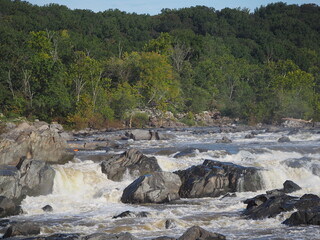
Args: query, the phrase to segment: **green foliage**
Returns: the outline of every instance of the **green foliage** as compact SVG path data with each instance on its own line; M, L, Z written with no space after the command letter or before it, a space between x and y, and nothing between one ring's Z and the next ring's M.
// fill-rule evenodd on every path
M274 123L286 117L320 120L320 33L319 29L320 15L320 7L314 4L290 5L280 2L261 7L251 13L246 9L234 9L226 8L219 11L203 6L178 9L165 9L157 16L130 14L115 9L97 13L87 10L71 10L64 6L52 4L42 7L35 6L23 1L1 0L0 7L0 112L13 117L22 116L50 121L56 119L68 122L79 128L105 126L125 120L134 109L146 107L164 111L197 113L206 110L218 109L225 115L253 123L259 122ZM142 116L131 119L137 126L145 120ZM192 117L188 116L184 121L189 124L193 124Z
M129 117L126 120L131 123L131 127L136 128L141 128L149 124L149 118L148 114L141 112L136 112L132 114L134 115L127 116Z

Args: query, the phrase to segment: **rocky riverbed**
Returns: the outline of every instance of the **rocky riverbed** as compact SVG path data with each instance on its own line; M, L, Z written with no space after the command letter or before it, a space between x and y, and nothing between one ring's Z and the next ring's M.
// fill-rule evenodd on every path
M60 125L41 122L20 124L15 126L8 124L6 131L1 135L0 152L1 167L0 172L0 201L1 231L5 237L45 239L194 239L210 237L210 239L303 239L311 239L320 232L319 212L320 148L318 144L320 139L320 129L303 121L303 126L292 125L288 119L283 126L258 126L254 127L233 125L197 128L145 129L113 131L97 131L89 130L66 133Z

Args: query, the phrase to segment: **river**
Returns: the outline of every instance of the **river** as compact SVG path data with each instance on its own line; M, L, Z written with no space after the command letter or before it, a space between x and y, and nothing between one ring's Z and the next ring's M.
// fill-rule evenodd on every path
M46 196L28 197L23 201L22 206L24 213L18 216L11 217L11 220L38 222L41 226L41 234L64 233L79 233L88 234L98 232L112 233L129 232L139 239L150 239L162 236L179 237L188 228L195 225L201 226L207 230L225 235L229 239L316 239L320 234L320 226L289 227L280 223L290 216L292 212L281 214L276 217L262 220L249 220L242 217L241 212L247 207L242 201L271 189L280 188L285 180L291 180L300 185L303 189L290 195L301 196L306 193L320 194L320 133L315 130L302 130L296 131L284 130L271 132L264 130L259 130L257 135L252 138L244 138L251 132L220 133L214 128L192 128L179 131L162 130L174 135L174 139L166 140L136 141L130 140L119 141L119 144L128 144L128 147L138 149L149 156L155 156L163 171L173 171L200 164L206 159L235 163L244 166L252 166L261 169L260 173L263 180L264 190L257 192L241 192L241 183L235 197L217 198L183 199L174 203L137 205L125 204L120 202L123 189L134 180L127 176L120 182L114 182L110 180L102 173L98 162L86 159L86 154L106 155L108 150L101 150L93 152L79 152L75 161L67 164L54 166L56 173L53 193ZM112 217L128 210L135 212L147 211L151 214L145 218L121 218L113 219ZM233 141L229 144L215 143L225 135ZM176 223L173 229L165 229L165 222L169 219ZM53 208L53 212L44 212L41 208L49 203ZM291 141L282 143L277 142L281 136L288 136ZM87 136L82 140L89 141L105 134L100 134L93 136ZM174 155L182 152L190 153L175 159ZM123 150L110 150L119 153Z

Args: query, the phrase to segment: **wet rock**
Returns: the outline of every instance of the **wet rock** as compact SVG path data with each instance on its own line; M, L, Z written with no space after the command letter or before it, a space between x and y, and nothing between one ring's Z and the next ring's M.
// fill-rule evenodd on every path
M186 198L211 197L216 197L229 193L227 192L246 191L255 191L262 188L260 177L258 173L258 169L245 167L231 163L209 160L205 160L203 165L193 166L188 169L174 172L179 175L182 181L182 185L179 192L180 196Z
M20 174L20 173L16 167L12 166L2 166L4 165L0 166L0 196L4 196L11 199L15 199L20 198L21 194L21 185L19 184Z
M60 136L60 130L57 129L57 127L52 127L48 125L36 125L40 123L33 125L26 123L21 123L21 124L7 132L1 135L0 148L0 164L16 165L19 161L22 156L27 156L28 158L41 159L41 160L56 163L64 163L72 159L73 159L74 154L66 150L68 147L66 140Z
M296 191L301 190L301 187L292 181L290 180L286 180L283 184L283 189L285 193L291 193Z
M18 236L29 236L36 235L40 234L40 227L37 225L31 222L24 222L20 223L15 223L10 226L5 233L3 237L4 238L6 238Z
M195 157L197 153L197 150L193 149L189 149L191 148L187 149L181 151L173 156L175 158L190 157Z
M84 240L139 240L130 233L126 232L124 233L112 234L98 233L92 234L82 238Z
M250 133L251 134L248 134L244 137L247 139L251 139L255 137L254 135Z
M286 142L290 142L290 138L286 136L284 136L280 138L279 137L278 142L282 143Z
M176 238L165 236L161 236L153 239L151 240L178 240Z
M288 226L306 225L320 225L320 207L312 207L314 208L309 208L301 210L298 211L293 213L290 217L283 222L283 224L290 225Z
M55 174L55 172L51 166L46 162L37 160L33 160L22 158L17 166L17 168L21 174L20 178L19 183L22 187L22 193L29 196L33 196L46 195L52 193Z
M165 223L165 228L167 229L171 229L176 228L176 222L172 219L167 219Z
M222 139L219 139L215 142L218 143L232 143L232 140L224 136Z
M16 202L11 199L8 198L4 196L0 196L0 218L9 217L7 216L17 215L21 213L21 208Z
M216 233L210 232L198 226L194 226L190 228L182 235L182 236L177 239L180 240L204 240L208 239L213 240L223 240L227 238L223 235Z
M52 206L48 205L47 205L43 207L42 206L42 210L45 212L52 212L53 210Z
M73 233L56 233L58 234L49 235L51 236L41 238L37 237L36 239L39 240L78 240L82 239L80 235L81 234Z
M118 215L114 216L113 215L113 219L122 218L130 217L133 218L143 218L151 216L151 214L147 212L143 211L144 212L138 212L126 211Z
M155 172L151 175L142 176L137 179L127 187L124 190L121 199L122 203L161 203L168 202L179 199L179 190L181 185L181 181L178 175L173 173L165 172Z
M144 155L139 151L135 149L131 149L119 155L117 155L107 160L106 160L101 163L102 172L106 174L108 178L114 181L121 181L126 173L135 178L143 175L152 173L156 171L162 171L155 157L148 157Z

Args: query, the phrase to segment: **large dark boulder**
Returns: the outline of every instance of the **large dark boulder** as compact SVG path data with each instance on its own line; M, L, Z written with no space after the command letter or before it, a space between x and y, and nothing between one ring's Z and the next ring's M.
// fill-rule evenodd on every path
M125 174L129 173L131 177L136 178L143 175L152 173L158 171L162 171L155 157L148 157L144 155L139 151L135 149L131 149L119 155L117 155L107 160L106 160L101 163L102 172L106 174L108 178L114 181L122 181Z
M55 174L54 169L46 162L37 160L33 160L22 158L17 166L21 176L20 177L19 183L22 187L22 193L29 196L33 196L46 195L52 193Z
M122 218L129 218L127 217L134 218L144 218L150 216L151 216L151 214L147 212L144 211L140 212L125 211L125 212L120 213L119 215L113 216L113 219Z
M181 181L178 175L168 172L155 172L150 175L146 175L142 176L137 179L127 187L124 190L121 199L122 203L161 203L168 202L179 199L179 190L181 185Z
M225 240L226 238L225 236L217 233L210 232L198 226L194 226L190 228L182 235L182 236L177 239L180 240L219 240Z
M15 223L10 226L5 233L3 237L4 238L8 238L18 236L29 236L36 235L40 234L40 226L37 225L31 222L24 222L20 223Z
M182 181L182 185L179 192L180 196L186 198L211 197L217 197L225 194L229 192L244 191L255 191L262 188L261 181L258 171L258 169L250 167L245 167L231 163L209 160L205 160L203 165L193 166L188 169L174 172L179 175Z
M319 206L317 207L309 208L295 212L287 219L283 222L285 224L290 226L305 225L320 225L320 208Z

